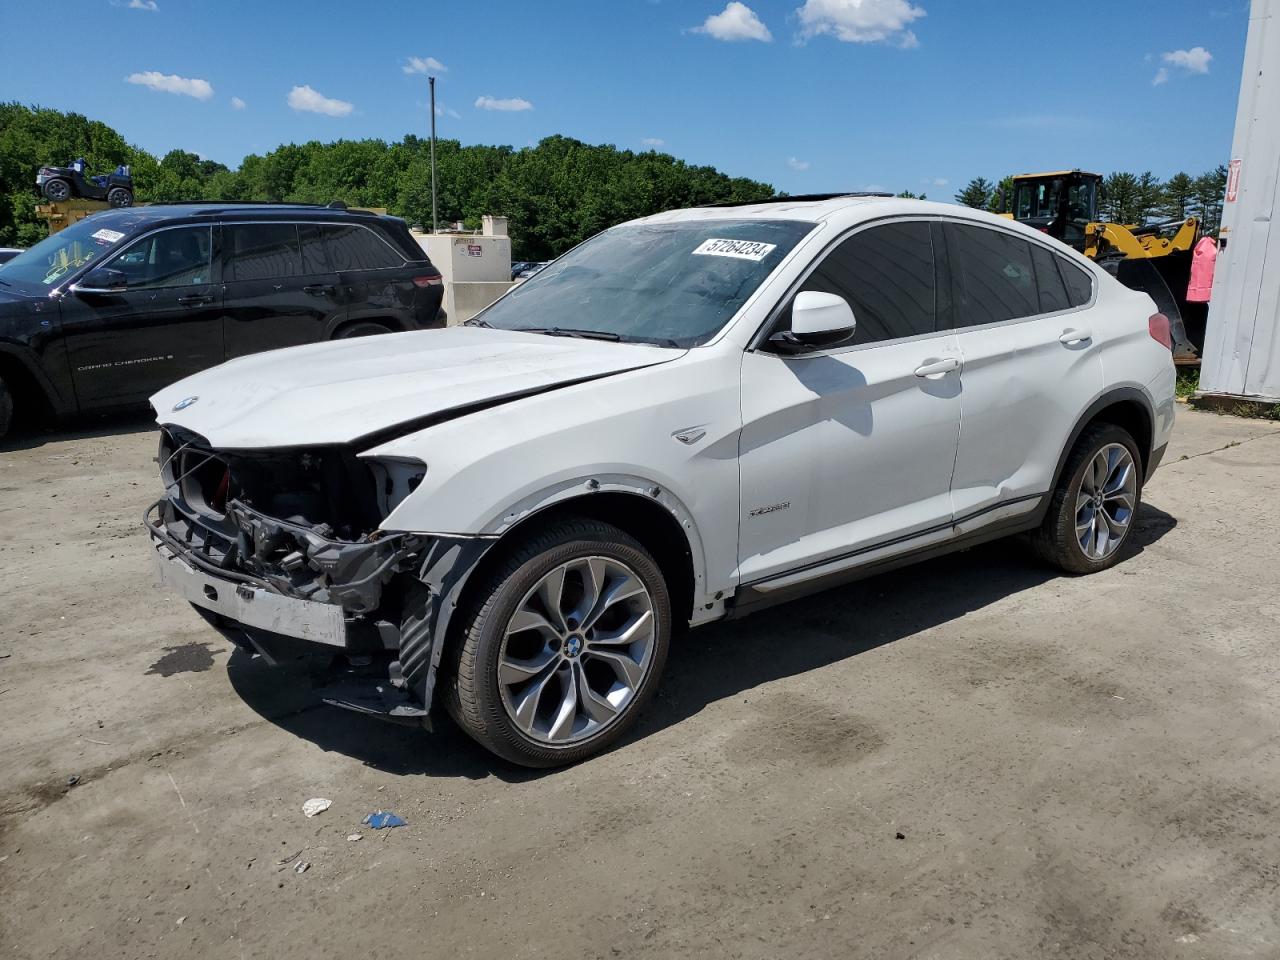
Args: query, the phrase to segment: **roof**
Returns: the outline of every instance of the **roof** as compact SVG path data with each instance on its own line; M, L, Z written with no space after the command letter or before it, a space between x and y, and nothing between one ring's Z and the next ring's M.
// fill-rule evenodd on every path
M1015 180L1028 179L1039 179L1043 178L1068 176L1074 174L1089 177L1094 177L1101 178L1100 174L1082 170L1078 168L1069 170L1065 170L1036 173L1026 173L1014 175L1011 179Z
M379 215L369 211L304 203L286 203L243 201L209 201L205 202L160 203L150 204L129 209L165 218L246 215L251 216L272 215L332 217L339 216L375 217Z

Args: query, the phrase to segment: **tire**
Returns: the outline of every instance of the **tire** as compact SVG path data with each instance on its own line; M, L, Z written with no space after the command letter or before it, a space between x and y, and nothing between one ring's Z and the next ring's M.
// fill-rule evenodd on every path
M0 440L3 440L8 433L13 423L14 405L12 394L4 380L0 377Z
M114 208L123 208L132 206L133 200L133 195L131 191L122 187L116 187L109 190L107 194L107 201L110 206Z
M71 198L72 193L71 187L67 180L59 179L52 179L45 182L42 189L43 194L47 200L54 203L63 202Z
M515 764L541 768L571 764L603 751L626 733L653 695L665 663L671 632L671 602L665 579L651 555L636 540L614 526L584 518L570 518L514 546L478 583L470 602L459 610L445 705L459 726L481 745ZM587 573L600 588L595 595L612 602L588 604ZM551 613L541 598L558 595L560 614ZM577 621L573 618L589 608L595 613Z
M384 334L392 332L388 327L382 324L368 321L359 321L341 328L334 334L333 339L345 339Z
M1114 566L1119 560L1132 533L1141 497L1141 459L1136 442L1128 432L1119 426L1103 423L1088 427L1077 440L1066 462L1042 524L1031 536L1032 546L1042 559L1068 573L1089 574Z

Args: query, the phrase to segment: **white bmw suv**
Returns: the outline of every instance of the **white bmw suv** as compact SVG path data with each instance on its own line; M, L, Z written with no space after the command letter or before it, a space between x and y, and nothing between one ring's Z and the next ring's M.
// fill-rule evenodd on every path
M424 725L437 698L472 738L514 763L546 767L579 760L617 741L654 693L676 628L729 618L899 564L1011 534L1026 532L1044 559L1073 574L1101 571L1122 557L1144 485L1166 450L1175 413L1168 323L1151 303L1063 245L1011 221L952 205L845 194L673 211L614 227L567 253L463 326L306 346L242 357L156 393L165 495L146 515L161 577L239 646L270 661L320 653L327 668L321 697L336 705Z

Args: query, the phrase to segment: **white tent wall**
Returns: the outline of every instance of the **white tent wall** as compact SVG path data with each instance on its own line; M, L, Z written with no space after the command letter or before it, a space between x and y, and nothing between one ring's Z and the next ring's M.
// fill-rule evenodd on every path
M1280 23L1272 15L1280 15L1280 0L1252 0L1239 101L1232 147L1232 167L1223 214L1222 235L1226 242L1217 262L1209 308L1199 392L1280 401L1280 236L1272 229L1280 172Z

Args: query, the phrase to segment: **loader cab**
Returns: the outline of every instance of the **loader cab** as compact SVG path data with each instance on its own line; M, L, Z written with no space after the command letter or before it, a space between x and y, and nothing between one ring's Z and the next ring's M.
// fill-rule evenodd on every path
M1027 224L1083 252L1085 244L1085 229L1088 224L1097 221L1098 188L1102 179L1100 175L1077 170L1018 175L1014 177L1012 212L1014 219Z

